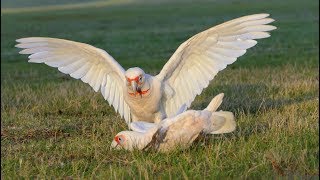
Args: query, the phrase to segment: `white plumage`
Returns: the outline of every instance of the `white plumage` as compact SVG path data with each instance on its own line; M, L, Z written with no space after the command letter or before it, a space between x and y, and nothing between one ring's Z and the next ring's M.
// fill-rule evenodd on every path
M196 138L203 133L206 134L217 134L228 133L234 131L236 127L236 124L234 120L234 116L231 112L223 111L215 112L222 102L223 94L218 94L211 102L206 109L201 111L189 110L170 118L166 118L157 124L144 122L133 122L130 124L132 131L123 131L117 134L111 144L111 148L131 150L137 149L140 150L152 149L163 152L169 151L174 149L177 147L186 148L191 145Z
M100 90L103 96L115 109L125 119L128 124L132 121L138 121L159 122L164 118L173 116L176 111L184 104L189 107L194 98L202 92L217 73L246 53L247 49L253 47L257 43L256 39L266 38L270 36L268 32L277 28L268 24L275 20L268 18L269 14L256 14L235 19L216 26L197 34L181 44L165 65L159 74L155 76L147 75L139 67L131 68L126 71L105 51L87 44L61 39L41 37L33 37L18 39L16 47L23 48L20 54L30 54L28 62L43 63L56 68L63 73L67 74L76 79L80 79L84 82L89 84L96 92Z
M80 79L84 82L89 84L96 92L100 89L103 96L109 103L109 104L114 106L115 110L119 112L121 116L125 118L129 124L130 116L130 109L126 102L123 99L123 93L125 86L123 85L125 80L124 76L125 70L106 52L87 44L55 38L33 37L28 38L23 38L16 41L20 43L15 46L19 48L25 48L19 53L23 54L33 54L29 56L29 62L38 63L44 63L50 66L59 68L58 70L76 79ZM122 101L120 106L119 104L121 99Z

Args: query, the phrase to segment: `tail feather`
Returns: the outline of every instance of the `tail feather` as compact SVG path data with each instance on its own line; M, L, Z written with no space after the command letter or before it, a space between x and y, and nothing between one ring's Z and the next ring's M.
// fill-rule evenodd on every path
M224 93L221 93L219 94L212 99L210 103L205 110L213 112L215 112L221 104L224 96Z
M236 125L235 118L232 112L224 111L219 111L217 112L213 112L211 117L212 127L213 127L211 133L209 134L219 134L228 133L233 131L236 129Z

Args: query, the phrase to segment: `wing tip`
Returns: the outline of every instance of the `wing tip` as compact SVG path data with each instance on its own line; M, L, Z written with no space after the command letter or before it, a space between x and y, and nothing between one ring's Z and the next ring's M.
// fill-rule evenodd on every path
M22 50L17 53L22 54L28 54L30 53L26 53L24 52L26 51Z
M38 59L29 59L28 62L31 63L42 63L44 62Z
M277 27L272 25L268 25L269 27L268 31L271 31L277 29Z
M16 42L23 43L31 43L35 42L44 41L51 39L52 39L54 38L44 37L23 37L25 38L20 38L15 40Z
M216 97L223 98L224 97L224 93L218 93L220 94L216 95Z
M263 16L261 17L265 18L270 16L270 14L268 13L260 13L255 15Z
M268 24L276 21L276 20L272 18L267 18L271 21L268 22Z
M20 38L15 40L15 41L19 43L21 43L23 40L24 39L26 38Z
M265 36L266 37L262 37L261 39L270 37L272 35L268 32L264 32Z
M22 43L28 40L29 39L34 38L32 37L24 37L26 38L21 38L14 40L17 42Z
M20 46L22 45L21 44L17 44L13 47L20 48L24 48Z

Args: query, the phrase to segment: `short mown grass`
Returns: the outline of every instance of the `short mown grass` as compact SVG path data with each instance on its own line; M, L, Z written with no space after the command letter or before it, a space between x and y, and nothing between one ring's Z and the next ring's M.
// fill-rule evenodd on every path
M30 12L12 12L2 13L1 20L1 165L1 175L2 179L21 178L90 178L113 179L133 178L140 179L212 179L231 178L270 179L280 177L312 178L319 179L319 72L319 20L318 1L238 1L218 1L182 2L132 2L98 7ZM208 87L192 104L192 109L203 109L215 95L221 92L225 93L224 101L220 109L231 111L236 115L237 129L233 133L206 137L194 143L192 147L183 151L179 150L169 153L113 151L109 149L112 138L117 132L127 129L127 125L104 100L100 93L95 93L88 85L60 73L55 69L42 64L27 64L27 56L18 55L18 49L14 48L16 38L32 36L44 36L68 39L88 43L106 50L126 68L137 65L152 74L158 73L169 57L181 43L189 37L216 24L244 15L262 12L270 13L276 22L272 23L279 28L267 39L259 40L258 45L250 50L236 62L218 74Z

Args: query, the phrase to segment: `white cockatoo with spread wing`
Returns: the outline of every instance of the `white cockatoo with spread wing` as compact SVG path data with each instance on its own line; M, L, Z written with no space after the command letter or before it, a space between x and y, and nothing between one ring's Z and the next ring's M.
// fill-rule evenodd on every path
M137 149L138 150L142 150L151 149L163 152L170 151L178 147L183 148L188 148L198 136L202 134L219 134L233 132L236 128L236 124L233 113L225 111L216 111L222 102L223 92L212 99L212 100L206 109L200 111L190 110L183 112L183 109L175 116L163 120L159 123L133 122L130 124L133 131L123 131L117 134L111 144L111 148L131 150Z
M219 71L223 70L228 65L236 61L236 59L246 53L246 50L252 47L257 43L256 39L266 38L270 36L269 31L276 29L276 27L268 24L275 20L268 18L269 14L254 14L229 21L211 28L193 36L179 46L158 75L154 76L147 74L141 69L137 67L131 68L125 71L121 65L111 56L105 51L87 44L61 39L42 37L31 37L18 39L16 47L23 48L20 54L31 54L29 57L29 62L38 63L44 63L52 67L56 67L61 72L67 74L76 79L80 79L84 82L89 84L96 92L100 90L103 96L126 121L128 124L133 121L140 121L159 122L163 119L172 116L184 103L188 108L191 103L202 91L209 83Z

